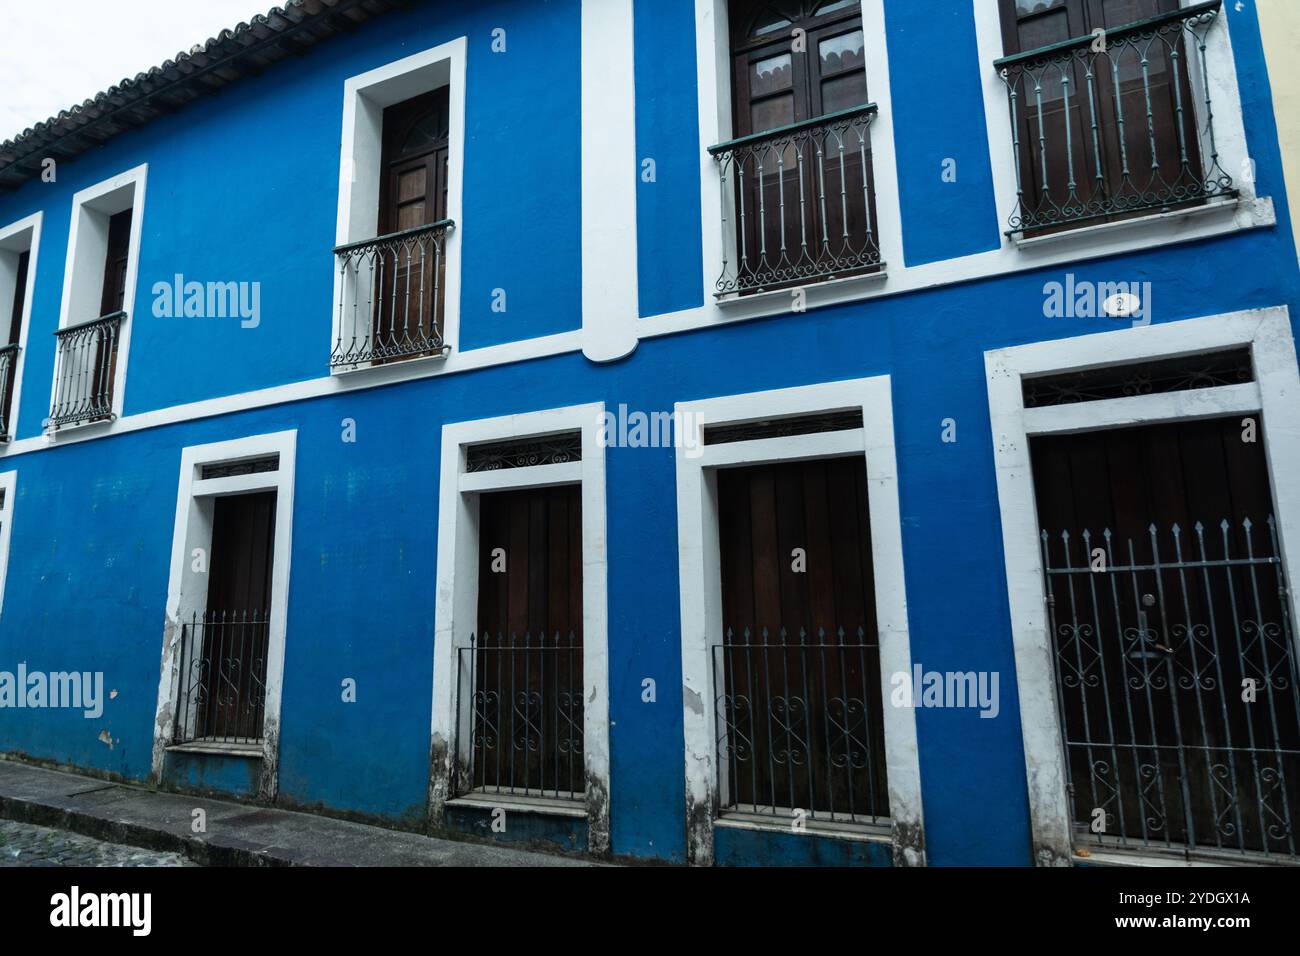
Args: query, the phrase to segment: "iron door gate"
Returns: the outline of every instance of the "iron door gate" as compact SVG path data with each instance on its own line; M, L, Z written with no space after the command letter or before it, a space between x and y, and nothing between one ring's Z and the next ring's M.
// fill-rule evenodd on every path
M1236 417L1034 438L1031 443L1059 711L1077 845L1300 861L1300 720L1294 628L1263 441Z
M1213 528L1149 527L1145 539L1120 540L1109 532L1042 536L1049 618L1054 640L1059 704L1076 825L1086 842L1104 846L1156 847L1297 856L1294 820L1300 788L1300 714L1292 629L1274 519L1260 529L1246 519L1236 528L1225 519Z

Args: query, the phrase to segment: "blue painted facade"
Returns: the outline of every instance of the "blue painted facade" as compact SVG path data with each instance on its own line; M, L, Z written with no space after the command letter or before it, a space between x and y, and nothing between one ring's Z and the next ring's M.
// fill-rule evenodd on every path
M1258 195L1272 197L1279 225L1190 244L1140 249L1115 258L989 278L642 340L629 359L597 366L576 352L197 419L3 456L0 471L18 471L0 638L0 669L102 671L114 695L97 721L72 711L0 711L0 750L140 781L148 778L181 448L296 428L298 445L278 787L285 804L421 826L427 795L441 427L446 423L594 402L670 412L674 402L885 374L892 378L912 658L930 669L1000 671L1004 718L982 721L973 710L917 711L927 852L931 865L1028 865L1031 861L1028 805L983 357L987 349L1115 329L1114 321L1043 318L1043 285L1072 270L1079 279L1151 281L1158 323L1259 307L1300 307L1300 289L1267 78L1253 6L1226 5ZM60 166L56 184L34 180L0 198L0 225L44 211L16 439L39 438L48 404L73 193L144 162L149 166L124 416L327 376L343 80L456 37L468 36L460 350L464 351L581 329L580 0L416 3ZM611 845L613 854L683 862L686 838L674 451L610 448L607 457ZM1005 214L994 202L975 28L968 2L888 0L885 5L904 246L909 267L997 248ZM656 158L657 182L637 184L640 319L702 305L700 143L693 0L635 0L637 154ZM261 281L262 323L254 330L227 319L154 318L149 288L178 272L191 279ZM875 847L855 851L719 829L718 863L889 862ZM246 760L212 757L171 763L170 784L241 795L257 790ZM956 418L960 441L940 443L940 421ZM494 288L509 290L508 314L491 311ZM957 159L958 183L941 183L939 165ZM492 29L507 30L508 54L492 53ZM340 701L342 678L357 680L357 703ZM657 678L658 702L642 703L644 677ZM357 442L340 442L340 422L356 421ZM565 827L559 842L582 845Z

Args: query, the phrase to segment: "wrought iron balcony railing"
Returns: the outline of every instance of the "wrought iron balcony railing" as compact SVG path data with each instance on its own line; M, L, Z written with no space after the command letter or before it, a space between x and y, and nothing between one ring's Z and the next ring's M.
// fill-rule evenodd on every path
M461 748L461 731L468 731L467 764L462 763L456 785L457 794L476 792L580 800L585 792L584 748L583 651L581 640L571 632L567 635L471 635L469 646L459 649L458 694L466 718L457 718L457 748Z
M177 697L173 741L176 745L201 743L221 745L256 744L262 741L266 691L266 662L269 643L269 625L266 611L210 611L194 615L189 623L182 625L179 690Z
M56 369L54 394L50 415L46 422L47 427L54 429L64 426L111 419L114 415L113 408L116 363L122 322L126 313L121 311L56 331Z
M435 223L335 248L339 274L339 295L335 337L330 362L331 368L353 368L446 353L443 332L446 238L455 225L448 219Z
M722 208L723 270L716 283L716 295L743 294L839 278L880 269L881 257L875 230L874 190L869 130L878 108L870 104L709 147L721 177Z
M1211 198L1236 196L1232 179L1221 166L1215 137L1206 38L1219 13L1222 0L1213 0L1134 23L1000 59L994 64L1007 86L1016 165L1017 199L1007 234L1035 235L1077 225L1199 204Z
M11 419L14 388L14 376L18 358L19 346L15 343L0 347L0 442L9 442L12 437L14 425Z
M720 810L774 816L788 822L795 809L802 809L810 820L877 825L887 824L889 818L878 644L868 643L861 627L848 636L842 628L831 634L799 628L797 637L787 631L736 634L728 629L725 642L713 647L714 689L719 724L717 746Z

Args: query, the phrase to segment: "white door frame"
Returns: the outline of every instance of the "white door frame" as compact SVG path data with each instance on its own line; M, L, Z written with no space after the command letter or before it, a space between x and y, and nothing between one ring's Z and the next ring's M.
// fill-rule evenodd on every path
M278 764L288 591L292 544L293 506L297 430L292 430L190 447L182 449L166 609L166 618L151 760L151 781L155 786L162 785L168 749L196 751L194 747L171 748L179 688L182 627L189 617L205 608L208 580L206 561L197 571L193 553L198 547L210 554L212 529L211 502L216 497L265 491L276 492L276 505L262 747L259 751L236 746L224 749L204 746L203 752L261 761L258 798L273 802L278 792ZM278 454L277 470L222 478L202 479L201 466L259 458Z
M585 795L589 853L600 855L608 852L610 836L610 759L609 754L605 450L600 440L604 403L594 403L444 425L442 435L437 556L432 718L428 804L431 826L444 826L446 805L456 796L451 790L455 761L464 755L455 753L457 716L465 714L466 702L458 701L458 649L469 646L469 635L477 630L479 530L478 523L480 493L567 484L580 484L582 518L584 737L583 742ZM534 438L575 430L581 432L582 461L471 473L466 472L466 447L474 444ZM569 817L562 807L549 808L536 800L530 810Z
M1262 415L1263 437L1284 566L1300 567L1300 427L1300 378L1288 310L1285 305L987 351L985 361L1029 799L1034 863L1041 866L1070 866L1074 856L1062 731L1058 715L1052 649L1043 592L1043 567L1029 450L1029 437L1236 415ZM1257 381L1245 384L1027 409L1023 405L1023 377L1084 370L1241 347L1251 348ZM1293 591L1288 595L1292 620L1296 620L1297 600Z
M719 769L716 764L717 718L709 646L722 638L722 620L716 470L720 467L864 454L866 464L883 701L890 701L893 673L911 674L912 662L906 603L890 377L882 376L679 403L675 407L678 422L695 433L679 437L676 452L688 855L694 865L711 865L714 855L714 829L719 823ZM891 827L889 835L895 865L924 865L925 853L919 763L914 710L909 707L885 706L883 716ZM710 445L703 444L703 426L858 409L863 414L863 429Z

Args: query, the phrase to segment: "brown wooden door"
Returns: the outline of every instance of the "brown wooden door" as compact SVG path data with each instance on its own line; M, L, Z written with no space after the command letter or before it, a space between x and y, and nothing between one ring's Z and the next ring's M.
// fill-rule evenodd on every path
M447 217L449 106L448 88L444 87L387 108L383 117L382 173L379 222L379 235L391 235L435 223ZM437 312L434 302L445 281L445 257L437 255L428 237L394 242L381 251L376 278L375 338L380 347L407 354L412 343L433 335Z
M789 2L732 1L730 13L733 72L733 131L736 138L769 131L869 103L865 71L865 42L858 0L793 0ZM737 207L747 210L741 244L754 260L763 257L771 268L829 255L847 255L842 239L865 236L875 218L874 191L862 202L863 184L870 181L870 143L860 150L855 132L817 136L826 167L818 170L815 149L790 144L762 155L762 177L757 159L744 168L743 198L737 195ZM793 50L795 29L804 30L804 50ZM841 185L848 196L841 202Z
M774 129L867 103L861 9L858 0L772 3L755 0L734 0L730 8L733 66L734 133L737 137ZM801 52L793 49L795 29L805 31L806 44Z
M470 787L564 797L580 795L585 788L582 756L583 600L580 487L574 485L481 495L479 505L480 545L478 623L474 654L475 724Z
M730 782L724 804L758 813L779 807L865 816L887 815L875 598L865 466L861 455L856 457L720 470L717 475L724 635L714 635L715 684L724 694L732 744L725 758Z
M1137 203L1142 194L1164 186L1191 185L1201 174L1199 144L1186 45L1179 41L1177 66L1166 44L1158 39L1143 47L1148 54L1145 79L1140 52L1132 48L1114 50L1117 75L1108 56L1100 55L1094 59L1093 101L1089 97L1088 70L1077 56L1066 74L1051 67L1042 72L1042 125L1040 130L1036 85L1028 79L1021 83L1018 113L1024 200L1031 211L1056 206L1073 208L1076 216L1090 204L1121 195ZM999 0L1005 54L1011 55L1133 23L1180 9L1179 0ZM1095 146L1091 103L1096 104ZM1182 145L1187 149L1187 168L1182 163ZM1067 118L1065 76L1069 81Z
M1273 510L1261 422L1256 421L1256 441L1245 441L1242 417L1032 439L1031 450L1059 697L1077 827L1099 843L1297 854L1295 834L1282 821L1300 818L1300 713L1291 625L1281 594L1287 586L1271 521ZM1244 700L1246 680L1257 681L1255 701ZM1105 813L1103 834L1090 829L1098 810Z
M132 219L132 211L128 209L111 216L109 220L104 276L101 299L100 317L123 310ZM76 320L83 321L96 316Z
M30 256L30 251L26 250L18 254L14 297L6 345L20 343L21 334ZM12 403L14 387L14 376L18 359L17 349L8 352L0 361L0 399L3 403L0 407L0 434L11 435L15 424L12 420Z
M18 254L16 275L15 280L16 284L10 319L6 344L15 344L20 341L30 256L30 250L26 250Z
M132 210L128 209L113 215L109 219L108 233L99 318L124 311L132 216ZM86 346L95 350L89 382L85 385L89 392L88 397L92 406L107 413L112 409L120 326L103 326L93 332L94 342ZM83 319L73 319L74 324Z
M262 737L276 511L276 492L260 492L215 499L206 612L204 616L202 662L206 670L205 695L198 709L199 736L250 740Z

